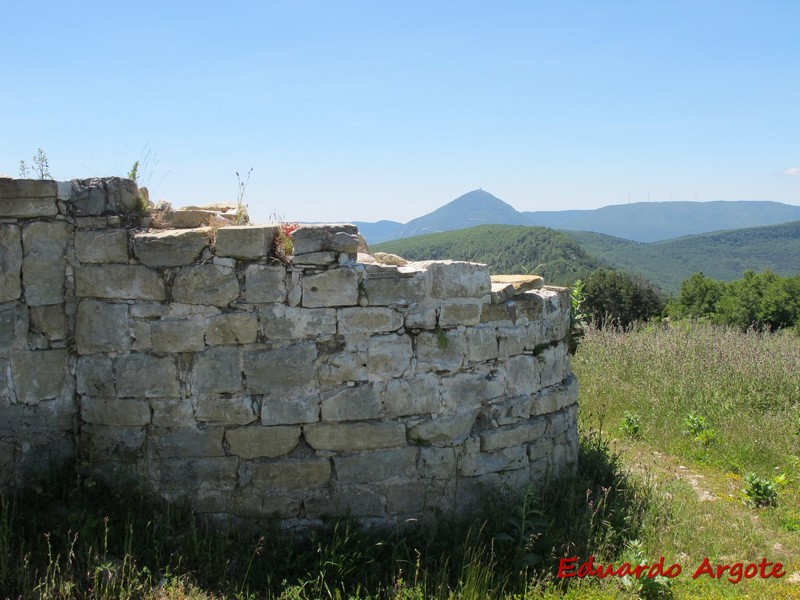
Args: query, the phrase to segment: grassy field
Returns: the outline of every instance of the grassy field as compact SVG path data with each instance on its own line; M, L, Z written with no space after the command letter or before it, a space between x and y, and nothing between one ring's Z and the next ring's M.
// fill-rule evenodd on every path
M303 538L264 524L260 529L222 530L179 507L159 506L126 489L111 489L81 475L81 465L49 476L17 494L0 498L0 598L123 598L207 600L213 598L388 598L410 600L425 598L800 598L800 340L790 335L763 336L710 327L648 328L626 333L589 331L572 363L581 383L581 466L576 478L502 502L492 501L474 519L462 520L446 515L427 528L409 522L389 531L364 531L345 519ZM677 564L682 573L670 578L596 577L557 579L559 558L577 557L576 565L592 556L601 565L652 564L663 557L664 569ZM783 563L783 578L748 577L762 560ZM706 574L691 578L707 558L711 570L719 563L733 565L719 580Z

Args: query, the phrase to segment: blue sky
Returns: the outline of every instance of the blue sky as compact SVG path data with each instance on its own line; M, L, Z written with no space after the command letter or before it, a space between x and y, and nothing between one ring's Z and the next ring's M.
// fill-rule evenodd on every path
M236 174L253 169L244 197L254 221L267 222L274 213L289 221L410 220L480 186L521 210L577 209L648 200L771 200L800 205L800 3L795 0L500 1L220 2L52 2L0 0L0 171L16 177L21 159L30 160L40 146L46 151L55 179L126 174L134 160L150 157L142 175L154 198L182 205L236 199Z

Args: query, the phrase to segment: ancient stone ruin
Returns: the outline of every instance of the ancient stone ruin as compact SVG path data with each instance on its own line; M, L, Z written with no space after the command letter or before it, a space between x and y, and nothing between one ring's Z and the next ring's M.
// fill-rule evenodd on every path
M131 180L109 178L67 182L0 179L0 487L17 486L38 470L79 457L98 475L112 481L132 481L168 500L188 500L198 511L222 517L277 517L288 525L314 524L327 515L349 514L378 524L472 507L483 491L496 493L557 477L574 468L577 458L577 383L570 369L565 341L569 326L569 291L550 287L527 289L516 281L492 283L487 266L451 260L388 265L358 253L357 229L351 225L305 225L287 235L280 225L232 225L209 218L210 227L172 216L161 219L172 229L141 229L153 215L141 212L142 195ZM229 208L214 209L230 222Z

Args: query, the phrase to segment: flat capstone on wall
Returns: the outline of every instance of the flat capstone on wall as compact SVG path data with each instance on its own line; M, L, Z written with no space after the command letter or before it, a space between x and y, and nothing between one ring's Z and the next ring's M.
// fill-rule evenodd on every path
M324 516L348 514L377 524L473 507L483 493L517 489L569 473L577 463L577 382L571 371L566 346L570 306L567 289L492 282L486 265L453 261L384 263L360 251L355 225L305 225L290 233L280 225L234 225L240 215L233 206L196 207L182 215L166 206L145 213L146 197L130 179L99 178L66 182L0 179L0 488L16 487L39 470L80 457L108 480L131 480L167 500L188 500L196 510L224 518L276 516L289 526L318 523Z

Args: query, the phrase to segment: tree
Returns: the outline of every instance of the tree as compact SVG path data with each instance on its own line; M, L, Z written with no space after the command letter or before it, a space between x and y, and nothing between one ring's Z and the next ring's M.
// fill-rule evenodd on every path
M663 296L650 282L623 272L612 271L600 268L594 271L584 282L585 301L583 306L592 323L599 328L610 326L626 328L636 322L645 321L663 312L665 303Z

